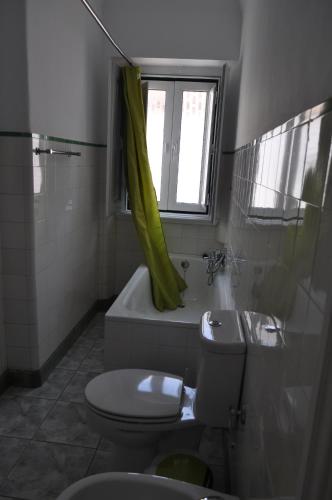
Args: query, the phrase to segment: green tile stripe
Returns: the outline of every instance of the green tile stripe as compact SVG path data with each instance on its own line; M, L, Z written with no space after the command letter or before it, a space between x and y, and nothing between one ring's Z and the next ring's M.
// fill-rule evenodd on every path
M42 139L51 141L55 141L63 143L78 145L87 146L97 147L101 147L105 148L106 144L91 143L89 142L74 140L63 138L52 136L41 134L26 132L20 132L0 131L0 137L21 137L37 139Z

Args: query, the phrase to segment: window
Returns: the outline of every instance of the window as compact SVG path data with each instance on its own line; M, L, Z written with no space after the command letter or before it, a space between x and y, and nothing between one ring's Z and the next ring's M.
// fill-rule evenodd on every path
M217 81L157 80L144 80L147 85L147 141L149 161L160 211L173 212L198 213L205 214L209 213L210 191L210 180L215 150L215 121L217 98Z

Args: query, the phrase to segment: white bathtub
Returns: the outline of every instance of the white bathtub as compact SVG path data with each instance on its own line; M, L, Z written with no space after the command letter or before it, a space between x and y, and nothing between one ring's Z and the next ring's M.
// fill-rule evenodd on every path
M217 309L234 309L231 291L230 280L227 272L219 272L212 287L207 285L206 263L201 257L178 254L171 256L175 266L182 275L181 261L187 260L190 265L185 277L188 287L183 294L183 300L185 307L173 311L159 312L154 308L151 295L149 272L145 265L141 265L135 272L105 316L105 363L106 369L128 368L145 368L170 372L183 376L187 384L195 384L199 355L199 334L198 329L201 316L206 310Z

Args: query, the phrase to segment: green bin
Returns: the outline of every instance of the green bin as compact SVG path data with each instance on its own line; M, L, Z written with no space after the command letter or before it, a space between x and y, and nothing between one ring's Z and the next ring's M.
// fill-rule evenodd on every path
M150 468L146 472L152 474L182 481L208 488L212 488L212 474L208 466L196 455L184 452L176 452L156 458Z

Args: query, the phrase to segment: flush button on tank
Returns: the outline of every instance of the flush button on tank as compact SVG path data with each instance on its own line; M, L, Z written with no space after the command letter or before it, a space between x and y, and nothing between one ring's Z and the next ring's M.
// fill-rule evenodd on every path
M209 325L213 327L218 327L222 326L222 322L217 320L210 319L208 322Z

